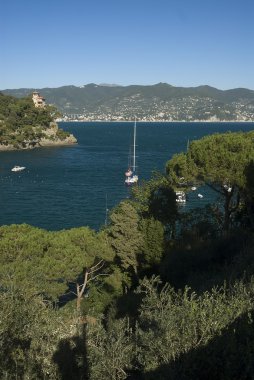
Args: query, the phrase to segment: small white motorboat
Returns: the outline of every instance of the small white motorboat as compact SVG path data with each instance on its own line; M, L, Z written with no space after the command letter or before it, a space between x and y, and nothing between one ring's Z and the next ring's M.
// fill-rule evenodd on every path
M176 191L176 202L179 203L186 203L186 196L185 192L181 191Z
M224 184L223 187L224 187L226 191L231 192L232 191L232 187L230 185Z
M191 189L193 191L195 191L197 188L198 187L192 186Z
M199 193L198 196L200 199L203 198L203 195Z
M16 172L18 172L23 170L27 167L18 166L14 166L11 170L11 171Z

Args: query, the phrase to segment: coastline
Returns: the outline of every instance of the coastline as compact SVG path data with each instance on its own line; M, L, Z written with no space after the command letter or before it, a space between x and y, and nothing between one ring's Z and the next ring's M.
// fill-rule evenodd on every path
M44 131L44 136L39 139L35 141L31 140L21 142L15 146L10 144L4 145L6 144L0 144L0 152L11 151L30 150L38 148L48 147L67 146L73 145L77 144L77 140L72 133L64 138L59 138L57 134L59 130L58 125L54 122L52 122L49 128Z
M152 121L144 120L137 120L137 123L188 123L192 123L190 124L199 123L250 123L254 123L254 120L218 120L220 121L212 120L196 120L192 121L180 120L173 120L175 121L169 120L156 120ZM130 123L134 122L134 118L133 120L60 120L56 122L59 123L73 123L71 122L80 123Z
M17 147L17 148L11 145L1 145L0 143L0 153L2 152L13 151L32 150L34 149L46 147L51 147L70 146L74 146L78 144L77 141L77 140L72 142L63 140L64 141L51 141L49 140L44 142L35 144L36 145L28 145L24 147Z

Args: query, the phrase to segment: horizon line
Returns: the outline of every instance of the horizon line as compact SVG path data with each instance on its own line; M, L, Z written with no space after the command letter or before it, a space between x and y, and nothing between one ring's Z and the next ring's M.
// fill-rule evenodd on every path
M110 88L119 87L129 87L134 86L147 87L159 85L165 85L176 88L192 88L207 87L215 89L221 91L227 91L239 89L243 89L251 91L254 91L253 89L246 87L233 87L225 89L221 89L207 84L203 84L195 86L187 86L173 85L169 83L165 82L159 82L152 84L128 84L124 85L120 84L102 83L89 82L87 83L82 85L66 84L57 86L31 87L14 87L2 89L0 89L0 93L1 91L16 90L20 90L24 89L33 90L53 89L65 87L71 87L82 88L93 85L99 87L112 87Z

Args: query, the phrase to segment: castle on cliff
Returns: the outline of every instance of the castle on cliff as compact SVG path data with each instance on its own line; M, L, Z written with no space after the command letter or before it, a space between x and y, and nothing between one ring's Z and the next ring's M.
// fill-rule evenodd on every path
M32 99L34 103L35 107L37 107L44 108L46 104L45 99L45 98L40 95L39 92L35 91L34 91L32 95Z

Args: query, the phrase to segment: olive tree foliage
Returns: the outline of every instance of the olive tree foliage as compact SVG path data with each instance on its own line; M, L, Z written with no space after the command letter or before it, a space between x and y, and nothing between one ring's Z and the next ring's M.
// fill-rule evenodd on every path
M89 324L86 331L88 360L90 371L90 380L99 380L103 379L120 380L125 380L128 376L128 372L133 366L133 361L135 354L135 348L132 329L129 326L127 319L115 320L113 324L106 330L103 321L99 321L95 324Z
M217 134L206 136L201 139L191 143L187 152L175 155L167 162L166 167L167 173L174 186L182 186L183 182L185 186L190 186L194 184L205 184L215 191L223 200L223 230L228 231L235 214L244 200L244 190L247 184L245 172L245 168L254 158L254 131L245 133L241 132L233 133Z
M54 352L57 348L59 340L70 337L73 333L73 326L67 322L63 315L55 310L49 305L46 304L40 296L34 295L32 290L28 290L18 286L11 286L0 294L0 378L9 380L14 379L49 379L56 380L60 378L57 366L52 357Z
M220 336L225 329L238 318L245 314L250 313L253 309L252 299L254 294L254 282L253 277L247 285L240 281L236 283L229 288L225 286L219 289L213 289L209 292L205 292L199 296L188 287L181 291L176 292L168 283L162 287L159 278L155 278L149 279L144 279L138 288L137 292L143 295L143 300L139 312L140 313L136 335L138 350L137 358L140 367L145 374L146 379L154 379L155 375L149 377L148 373L166 365L171 365L181 356L199 348L204 347L216 337Z
M10 380L14 379L35 380L39 379L57 380L61 379L92 380L107 378L119 380L126 379L128 371L132 368L135 353L134 348L133 334L127 319L117 320L106 328L103 320L99 318L85 317L82 322L75 314L71 315L63 309L55 309L40 296L34 294L35 290L13 285L0 294L0 378Z

